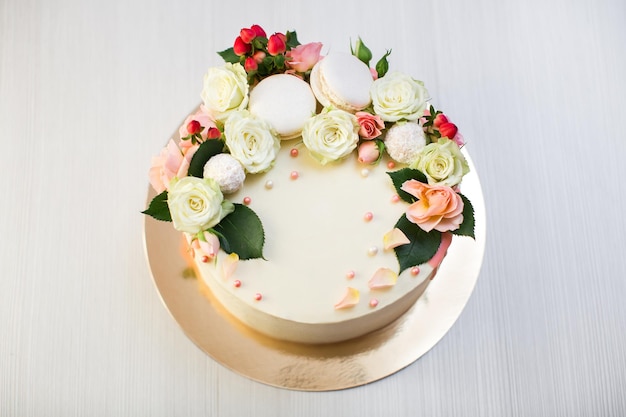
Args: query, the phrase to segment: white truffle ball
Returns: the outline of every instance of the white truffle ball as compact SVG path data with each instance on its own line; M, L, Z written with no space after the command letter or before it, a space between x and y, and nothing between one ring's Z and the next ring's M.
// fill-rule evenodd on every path
M388 130L384 140L386 149L391 158L398 162L408 164L412 163L417 157L426 144L426 140L424 132L422 128L418 123L412 122L396 123Z
M234 158L230 154L222 153L210 158L204 166L203 174L204 178L212 178L218 183L223 194L228 194L233 193L240 189L244 182L245 178L245 173L241 163Z

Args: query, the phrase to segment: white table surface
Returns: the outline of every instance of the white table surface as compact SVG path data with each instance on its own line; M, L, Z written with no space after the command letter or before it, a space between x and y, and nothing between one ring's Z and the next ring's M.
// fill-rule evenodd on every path
M478 416L617 416L626 414L626 236L625 207L626 3L618 0L444 1L389 0L377 6L375 2L322 0L315 2L243 0L236 3L201 1L157 1L0 0L0 416L140 415L153 416ZM310 393L273 388L244 378L216 363L189 340L164 308L152 282L142 246L142 223L150 159L200 100L201 79L207 67L221 62L215 51L229 47L240 28L259 23L270 32L297 29L301 42L323 41L327 48L348 51L349 40L361 35L377 56L392 47L391 66L424 79L434 101L461 127L482 182L488 218L485 259L476 288L462 316L438 345L411 366L379 382L345 391Z

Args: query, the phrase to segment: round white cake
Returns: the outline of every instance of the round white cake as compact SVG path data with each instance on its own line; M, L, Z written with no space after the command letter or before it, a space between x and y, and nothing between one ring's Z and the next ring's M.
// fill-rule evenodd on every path
M178 133L152 162L150 181L157 194L144 213L160 220L172 221L174 228L187 236L198 275L226 311L251 328L273 338L301 343L334 343L358 337L388 325L402 315L422 296L445 256L453 234L473 237L474 219L471 203L460 192L460 182L470 168L462 153L463 138L448 117L428 103L429 95L424 83L405 73L387 73L389 50L371 67L372 54L359 39L351 54L334 53L321 57L321 43L300 44L294 32L268 34L258 25L242 29L232 48L219 53L227 62L206 72L202 93L203 105L185 120Z
M401 273L394 286L372 290L368 284L378 269L383 268L398 271L398 262L393 250L383 250L383 238L406 209L406 205L395 198L396 194L385 164L365 167L354 158L323 166L310 157L299 141L283 142L274 167L270 172L249 178L240 191L228 197L233 201L249 201L249 205L263 220L266 239L263 259L239 261L233 274L229 276L223 264L227 254L220 250L215 261L203 262L203 254L196 254L196 265L201 277L219 301L234 316L255 330L278 339L307 343L328 343L354 338L377 329L393 321L408 309L423 292L434 273L434 267L427 263ZM350 288L358 291L358 302L346 308L336 308ZM297 158L292 156L292 149L299 150Z

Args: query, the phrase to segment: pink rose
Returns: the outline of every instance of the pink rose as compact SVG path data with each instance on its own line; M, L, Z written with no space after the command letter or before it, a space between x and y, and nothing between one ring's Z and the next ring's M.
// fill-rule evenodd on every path
M191 128L195 128L196 124L191 122L195 121L198 122L203 129L199 132L201 137L201 141L204 141L208 139L215 139L221 135L215 123L209 114L203 104L197 112L187 117L179 129L179 133L181 140L180 145L184 153L193 146L193 144L189 137L195 133L189 130Z
M366 164L371 164L377 161L380 155L380 151L375 141L366 141L368 142L363 142L359 145L358 150L358 162Z
M168 190L171 179L175 177L181 178L187 176L190 161L198 146L191 148L183 155L182 151L176 145L171 138L166 147L162 149L160 155L152 158L152 165L149 171L149 175L150 183L157 193L161 193L166 190Z
M381 129L384 129L385 126L383 121L380 116L371 114L366 112L356 112L355 115L360 126L359 134L362 138L367 140L375 138L381 135Z
M425 231L428 232L434 229L443 232L457 230L463 221L463 213L464 203L460 196L451 188L447 186L426 184L415 180L409 180L404 182L401 188L404 191L416 197L419 200L410 205L406 212L406 216L408 220L416 224Z
M373 80L377 80L378 78L378 73L376 69L370 67L369 69L372 76Z
M320 59L320 52L322 47L322 43L316 42L300 45L292 49L285 54L288 58L286 63L291 68L298 72L305 72L311 69Z

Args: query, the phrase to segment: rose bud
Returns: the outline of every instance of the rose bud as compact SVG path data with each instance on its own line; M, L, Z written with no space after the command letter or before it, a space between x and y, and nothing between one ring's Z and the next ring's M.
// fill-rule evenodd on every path
M254 24L256 25L252 25L250 29L254 31L256 36L259 37L267 37L266 33L262 28L261 26Z
M377 161L380 155L380 151L375 141L367 141L360 144L358 148L358 162L366 164L371 164Z
M444 114L440 113L435 117L435 118L433 123L436 128L438 128L443 124L448 122L448 120L446 116Z
M246 72L256 71L258 69L258 65L256 60L252 57L247 57L244 63L244 68Z
M246 54L251 51L252 46L248 44L243 41L243 40L239 35L234 42L233 50L236 55L241 56L245 55Z
M200 123L197 120L193 120L188 123L186 127L189 134L192 135L199 133L203 130L203 128Z
M268 41L267 49L270 55L275 56L285 52L286 49L285 36L279 33L271 35Z
M255 31L253 29L249 28L244 28L240 30L240 36L244 43L249 44L254 40L256 36L257 36Z
M458 129L456 125L452 123L448 122L447 122L445 123L444 123L439 126L439 130L442 137L446 137L450 139L454 138L458 131Z

